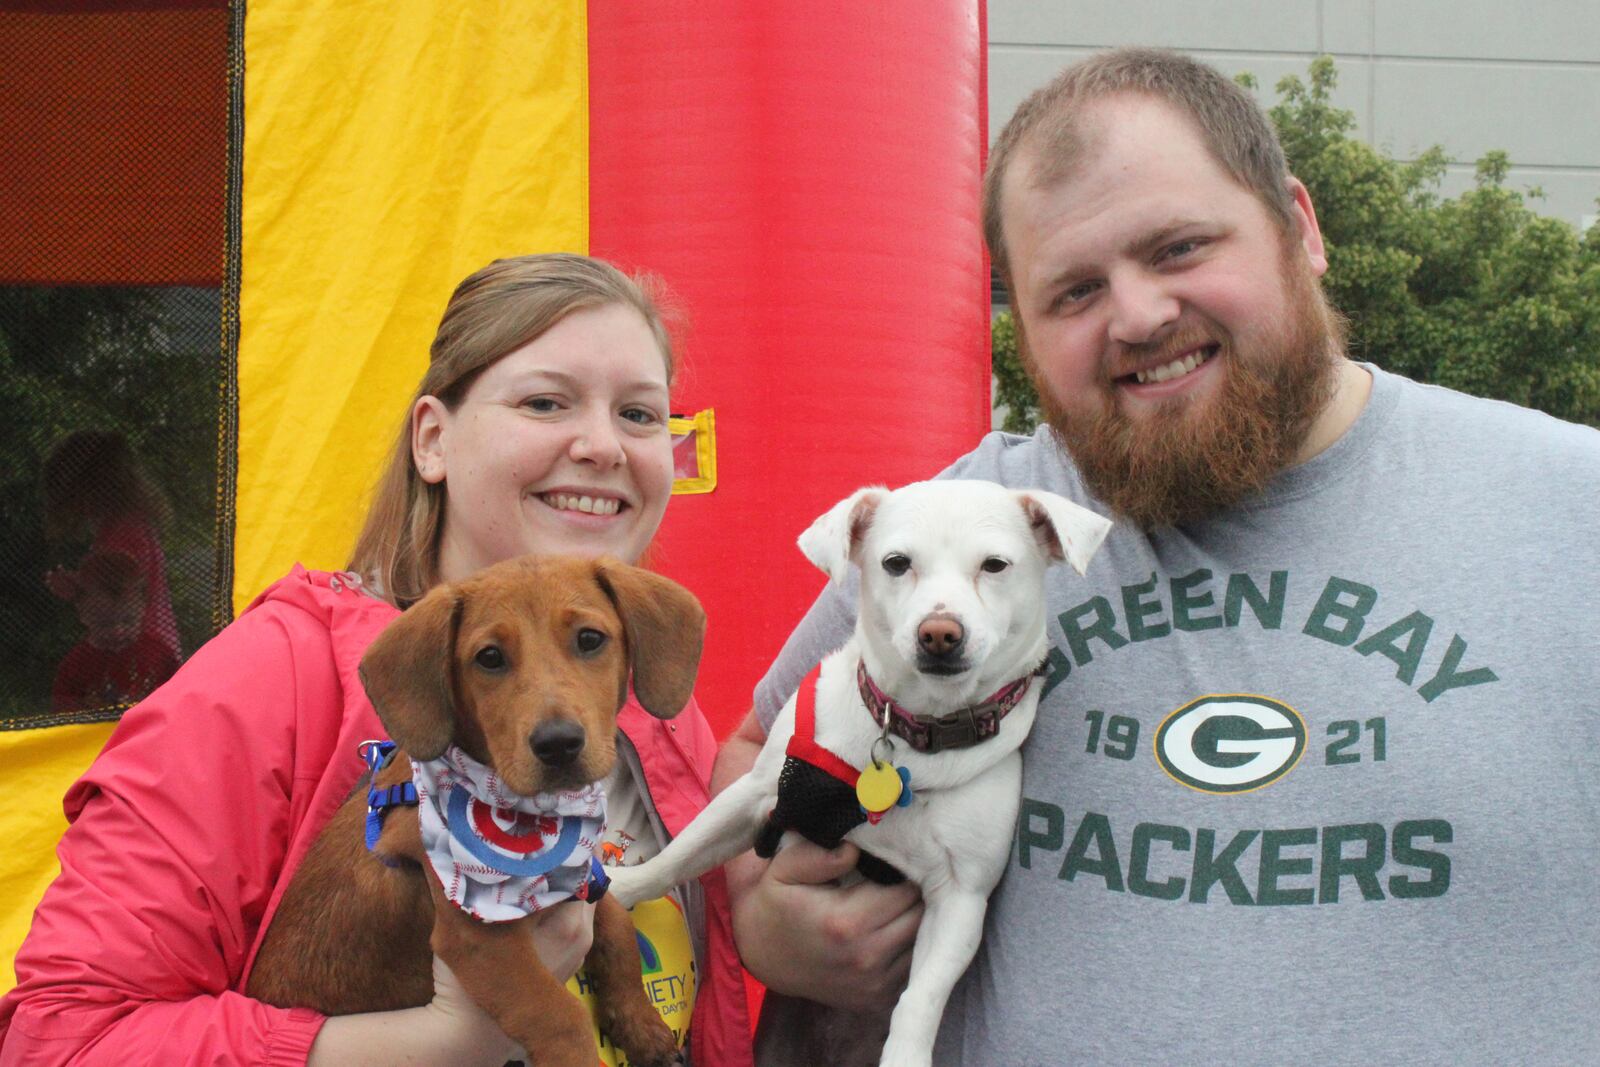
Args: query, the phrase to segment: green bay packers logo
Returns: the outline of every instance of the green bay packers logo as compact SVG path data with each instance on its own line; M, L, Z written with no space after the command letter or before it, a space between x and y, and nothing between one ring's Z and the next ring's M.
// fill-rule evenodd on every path
M1284 703L1247 693L1205 696L1179 708L1163 721L1154 739L1156 761L1174 779L1191 788L1208 793L1229 794L1247 792L1272 783L1294 767L1305 750L1307 734L1301 715Z

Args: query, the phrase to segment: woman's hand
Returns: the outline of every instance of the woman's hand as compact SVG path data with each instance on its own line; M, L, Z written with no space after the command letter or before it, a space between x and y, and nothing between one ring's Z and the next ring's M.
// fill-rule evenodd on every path
M835 881L855 867L860 850L848 842L831 851L799 838L781 849L769 863L747 853L728 864L735 939L747 969L774 991L850 1010L887 1010L893 1006L905 984L923 907L917 888L909 882L887 887L869 881L842 887Z
M547 969L563 982L570 978L583 964L593 940L595 905L573 900L569 900L537 914L533 920L536 924L533 937L538 954Z
M455 1034L466 1057L474 1057L479 1049L491 1059L505 1051L502 1045L509 1045L514 1053L520 1053L494 1022L473 1000L444 961L436 957L433 961L434 996L427 1009L437 1021L442 1034ZM575 901L568 901L532 916L532 938L541 963L562 982L567 981L582 965L592 942L594 905ZM519 1058L519 1054L505 1054L497 1063Z
M448 966L435 956L432 969L434 997L427 1005L415 1008L328 1017L316 1037L307 1059L307 1067L380 1067L384 1065L426 1065L449 1064L465 1067L503 1067L509 1060L522 1059L522 1051L468 995Z
M445 962L434 956L433 967L434 998L424 1009L435 1042L447 1058L437 1061L464 1064L482 1064L486 1067L502 1067L508 1061L523 1058L522 1050L504 1034L496 1022L473 1001Z
M308 1067L407 1064L452 1064L500 1067L510 1060L525 1059L523 1052L474 1001L445 962L435 956L433 966L434 997L421 1008L330 1017L319 1032L308 1059ZM564 983L582 965L593 936L593 905L570 901L533 916L533 940L541 962Z

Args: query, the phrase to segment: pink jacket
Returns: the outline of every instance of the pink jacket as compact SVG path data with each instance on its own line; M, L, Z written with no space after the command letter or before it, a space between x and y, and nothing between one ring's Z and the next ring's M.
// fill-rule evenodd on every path
M240 993L278 900L314 838L363 773L357 744L384 732L355 674L362 652L397 612L330 575L295 568L187 662L169 682L124 717L99 758L65 796L69 829L58 848L62 872L46 892L16 961L18 985L0 1001L0 1067L73 1063L302 1064L324 1018L311 1010L271 1008ZM650 797L673 835L705 804L715 741L696 704L670 723L658 721L630 702L619 722L638 751ZM694 1062L700 1067L749 1067L751 1060L744 988L731 934L725 887L719 873L702 880L707 902L707 966L694 1011Z

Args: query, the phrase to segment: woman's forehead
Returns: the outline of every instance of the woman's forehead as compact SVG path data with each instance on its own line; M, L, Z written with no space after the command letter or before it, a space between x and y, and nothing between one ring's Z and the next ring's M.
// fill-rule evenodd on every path
M667 390L667 364L650 327L638 312L621 304L574 311L532 341L508 353L484 369L482 377L492 384L508 384L539 380L571 387L607 386L619 391Z

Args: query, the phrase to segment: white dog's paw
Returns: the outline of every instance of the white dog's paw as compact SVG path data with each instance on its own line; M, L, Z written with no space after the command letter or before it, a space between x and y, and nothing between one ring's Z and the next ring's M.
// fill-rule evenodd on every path
M881 1067L932 1067L932 1049L931 1042L916 1040L906 1040L891 1033L886 1042L879 1062Z
M661 894L649 892L649 884L651 880L642 874L643 864L629 866L606 867L606 873L610 881L609 892L623 906L630 909L643 900L652 898Z

